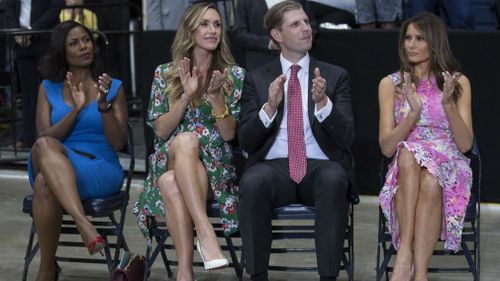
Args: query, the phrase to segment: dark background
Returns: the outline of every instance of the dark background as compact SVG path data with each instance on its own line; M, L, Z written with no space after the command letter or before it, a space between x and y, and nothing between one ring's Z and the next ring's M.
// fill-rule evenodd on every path
M356 135L353 151L355 158L358 189L361 194L375 194L379 192L378 168L381 155L378 144L378 100L377 95L378 83L382 78L398 69L397 41L398 31L362 31L358 30L342 31L322 31L316 39L311 53L315 58L341 66L350 72L352 95L356 126ZM462 64L462 72L469 77L472 87L472 110L475 136L481 153L483 166L482 201L491 202L500 202L500 179L494 175L500 171L500 155L499 140L500 128L495 110L500 103L500 32L451 31L449 35L453 53ZM141 62L138 66L138 90L143 98L143 109L147 107L154 69L159 64L170 61L170 47L175 33L167 31L150 31L140 34L137 61ZM238 63L244 65L242 52L234 42L231 47ZM152 131L146 131L146 142L152 148Z

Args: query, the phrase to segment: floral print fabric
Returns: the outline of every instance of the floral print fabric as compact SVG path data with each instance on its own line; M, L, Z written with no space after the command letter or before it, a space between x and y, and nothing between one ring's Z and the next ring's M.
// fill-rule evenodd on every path
M442 94L434 77L428 80L421 81L417 87L417 91L423 102L423 108L421 112L419 121L415 124L406 140L399 143L396 154L389 166L384 185L379 196L380 204L392 235L392 241L395 248L399 249L399 229L394 202L394 197L398 188L398 156L400 149L404 147L414 154L416 160L419 165L426 168L437 180L439 184L443 189L443 221L440 235L446 249L458 251L460 246L463 223L472 185L472 173L469 163L469 159L463 155L455 144L448 120L441 103ZM394 111L396 123L399 124L410 111L409 105L403 92L402 98L395 97ZM400 73L395 73L390 75L395 86L401 82Z
M141 193L132 211L137 217L139 227L149 243L148 217L155 216L164 216L164 208L158 184L160 176L167 171L167 158L169 146L176 135L185 132L193 132L198 136L200 145L200 158L207 171L209 185L212 189L220 208L221 223L225 234L229 235L237 231L238 227L237 207L238 199L238 188L235 184L236 175L232 160L233 150L231 145L223 140L219 132L215 119L212 115L212 108L206 97L202 97L200 105L196 107L189 105L180 124L166 141L156 137L154 145L155 152L149 158L150 168ZM169 111L169 100L166 92L167 84L164 78L166 74L171 68L173 64L162 64L156 68L152 85L151 96L147 116L147 124L154 129L154 121L161 116ZM224 88L231 92L224 91L226 103L230 114L238 121L240 110L240 99L243 85L244 69L234 65L229 68L228 82Z

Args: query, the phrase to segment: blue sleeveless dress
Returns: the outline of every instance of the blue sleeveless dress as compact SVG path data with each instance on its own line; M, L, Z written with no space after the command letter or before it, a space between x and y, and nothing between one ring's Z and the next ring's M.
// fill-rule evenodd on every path
M81 200L107 196L118 193L123 183L124 173L119 161L118 155L109 144L104 134L104 129L100 114L98 110L96 101L94 100L82 109L76 119L73 129L67 137L62 142L66 150L68 158L73 166L75 172L78 190ZM62 93L62 82L55 83L45 80L42 83L47 95L48 101L51 106L51 124L56 124L73 109L72 107L65 103ZM111 85L110 91L107 97L108 102L113 101L116 97L122 82L113 78ZM30 183L33 188L36 175L33 169L30 152L28 163L28 170Z

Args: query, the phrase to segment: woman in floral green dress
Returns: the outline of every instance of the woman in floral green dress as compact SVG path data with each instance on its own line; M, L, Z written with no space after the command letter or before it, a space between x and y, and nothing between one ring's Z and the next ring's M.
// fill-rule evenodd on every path
M222 226L227 236L237 230L237 187L234 182L236 176L232 160L232 148L229 142L234 139L240 110L239 101L243 84L244 70L236 65L230 52L219 12L213 4L201 3L192 6L188 9L178 30L172 46L172 54L173 62L158 66L155 71L147 117L148 124L155 130L155 151L150 157L151 166L145 184L133 211L138 217L138 224L144 234L148 238L147 217L165 215L168 229L174 243L179 262L177 276L177 280L193 280L193 227L197 228L197 248L204 262L205 268L210 270L228 266L228 261L223 256L215 233L206 213L206 201L214 197L219 204Z

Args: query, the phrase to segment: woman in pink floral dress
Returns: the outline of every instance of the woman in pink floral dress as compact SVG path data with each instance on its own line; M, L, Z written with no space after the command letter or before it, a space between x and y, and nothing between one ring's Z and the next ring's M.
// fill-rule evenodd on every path
M386 157L394 157L387 172L385 182L379 197L381 206L390 228L393 244L398 251L391 280L396 281L417 280L427 280L427 271L431 255L439 238L444 239L446 249L459 250L464 217L470 194L472 175L468 159L462 154L471 148L473 137L471 110L471 96L470 85L467 77L458 73L459 64L451 54L445 27L440 18L430 13L421 13L403 23L400 34L399 51L401 62L400 71L383 78L379 86L380 124L379 131L379 141L382 152Z
M155 134L155 151L150 158L151 165L143 190L132 211L138 216L138 225L148 238L147 217L152 216L165 215L168 231L174 243L179 264L176 276L177 280L194 280L192 265L193 259L193 227L196 227L197 249L203 259L205 268L211 270L228 266L228 260L223 256L215 233L206 213L206 201L213 197L219 202L222 227L227 235L236 231L238 226L237 215L237 186L235 186L235 170L232 164L232 148L229 142L234 139L240 110L239 102L243 85L244 70L234 64L234 60L229 50L226 35L220 15L214 4L205 2L193 5L187 11L176 35L172 48L173 63L159 65L155 71L147 117L148 124L153 127Z

